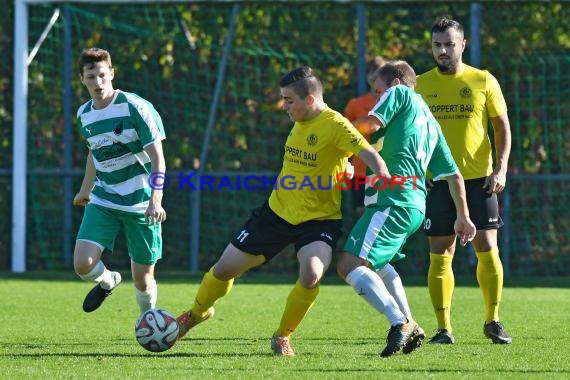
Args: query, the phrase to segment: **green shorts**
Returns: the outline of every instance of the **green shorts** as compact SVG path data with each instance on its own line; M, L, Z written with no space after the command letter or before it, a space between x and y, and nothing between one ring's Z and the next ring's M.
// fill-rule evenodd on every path
M407 239L411 235L422 225L424 219L424 215L420 210L413 208L407 208L395 206L385 207L367 207L364 213L359 219L353 228L346 240L344 247L344 251L359 257L364 260L368 261L374 270L377 271L384 267L387 263L397 261L406 257L401 251Z
M140 264L151 265L156 263L162 256L162 247L161 224L148 225L143 214L139 214L129 213L93 204L87 204L85 210L81 225L77 236L77 240L82 240L91 242L112 252L114 247L116 238L120 230L123 229L125 234L129 256L133 262Z

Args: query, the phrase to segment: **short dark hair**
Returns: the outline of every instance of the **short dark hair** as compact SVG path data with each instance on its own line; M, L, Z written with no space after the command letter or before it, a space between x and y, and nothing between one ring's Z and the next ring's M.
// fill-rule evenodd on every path
M379 78L383 81L389 86L392 81L397 78L406 86L410 88L414 89L416 84L416 74L414 70L406 61L400 60L393 60L386 63L377 70L373 76L374 80Z
M386 61L382 56L375 56L375 57L368 61L366 65L366 71L367 75L370 75L383 65Z
M464 29L462 25L458 22L454 20L447 16L441 16L436 19L433 25L431 31L432 37L434 33L441 33L451 28L456 30L458 32L464 37Z
M306 98L310 94L316 95L322 97L323 90L322 89L322 84L318 78L314 74L312 69L308 66L302 66L293 70L281 78L278 85L282 88L291 87L294 92L302 99Z
M112 69L112 64L111 57L110 53L106 50L99 48L94 47L83 50L80 55L78 63L80 74L83 75L83 68L87 65L90 69L95 64L99 62L104 62Z
M371 87L373 81L371 79L373 75L386 61L382 56L375 56L375 57L367 62L366 67L366 77L367 81Z

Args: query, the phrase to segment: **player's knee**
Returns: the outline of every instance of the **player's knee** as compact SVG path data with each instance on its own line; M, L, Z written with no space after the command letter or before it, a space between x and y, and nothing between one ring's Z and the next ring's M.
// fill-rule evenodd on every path
M363 260L347 252L343 252L340 256L336 265L336 270L339 276L344 280L346 280L346 277L354 270L360 266L363 265L367 266L368 264Z
M145 278L141 279L134 279L134 284L135 288L142 292L147 292L151 289L156 286L156 282L154 278Z
M228 281L233 279L237 277L238 273L236 273L236 269L230 266L220 265L215 265L214 269L212 272L212 276L213 274L214 278L220 281Z
M78 241L75 247L73 257L73 263L75 272L80 276L87 274L94 269L96 265L100 262L101 258L101 249L97 246L93 244L82 241Z
M311 289L314 288L319 285L322 276L317 273L313 272L307 272L300 275L299 280L300 285L307 289Z
M91 257L87 257L75 256L74 259L73 266L74 264L74 269L77 275L79 275L79 276L88 274L94 267L96 263Z

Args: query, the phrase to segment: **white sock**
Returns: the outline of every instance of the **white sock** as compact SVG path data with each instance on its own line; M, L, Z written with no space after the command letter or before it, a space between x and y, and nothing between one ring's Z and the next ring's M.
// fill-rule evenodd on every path
M403 285L401 279L399 275L395 269L391 264L386 264L382 269L377 272L389 292L395 300L400 310L409 320L413 320L411 311Z
M158 291L157 284L155 280L153 280L152 284L146 291L142 291L135 287L136 300L139 306L141 313L145 311L150 309L155 308L157 300Z
M85 281L94 282L100 283L101 287L108 290L113 288L115 285L115 280L112 274L112 272L107 269L104 265L102 261L99 261L93 268L90 272L84 275L78 274L80 278Z
M400 310L393 297L391 296L383 282L375 272L368 268L360 265L359 267L350 272L346 277L346 282L362 297L373 307L388 318L391 326L407 322L406 317Z

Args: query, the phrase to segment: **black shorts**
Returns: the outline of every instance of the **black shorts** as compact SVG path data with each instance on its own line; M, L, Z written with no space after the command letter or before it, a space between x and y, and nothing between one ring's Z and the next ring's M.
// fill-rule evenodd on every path
M284 249L289 244L294 244L295 252L305 245L316 241L322 241L328 244L334 250L337 242L341 235L342 221L340 220L307 221L298 225L292 225L274 213L266 202L260 207L253 210L249 219L242 227L231 242L236 247L242 251L251 254L264 256L268 262Z
M429 236L445 236L454 235L454 223L456 219L456 210L449 189L448 184L446 180L434 181L434 186L428 192L426 203L426 212L424 226L425 233ZM476 179L465 180L465 184L468 207L471 219L478 230L498 229L504 225L499 215L498 199L496 193L488 194L486 189L483 188L485 178L478 178Z

